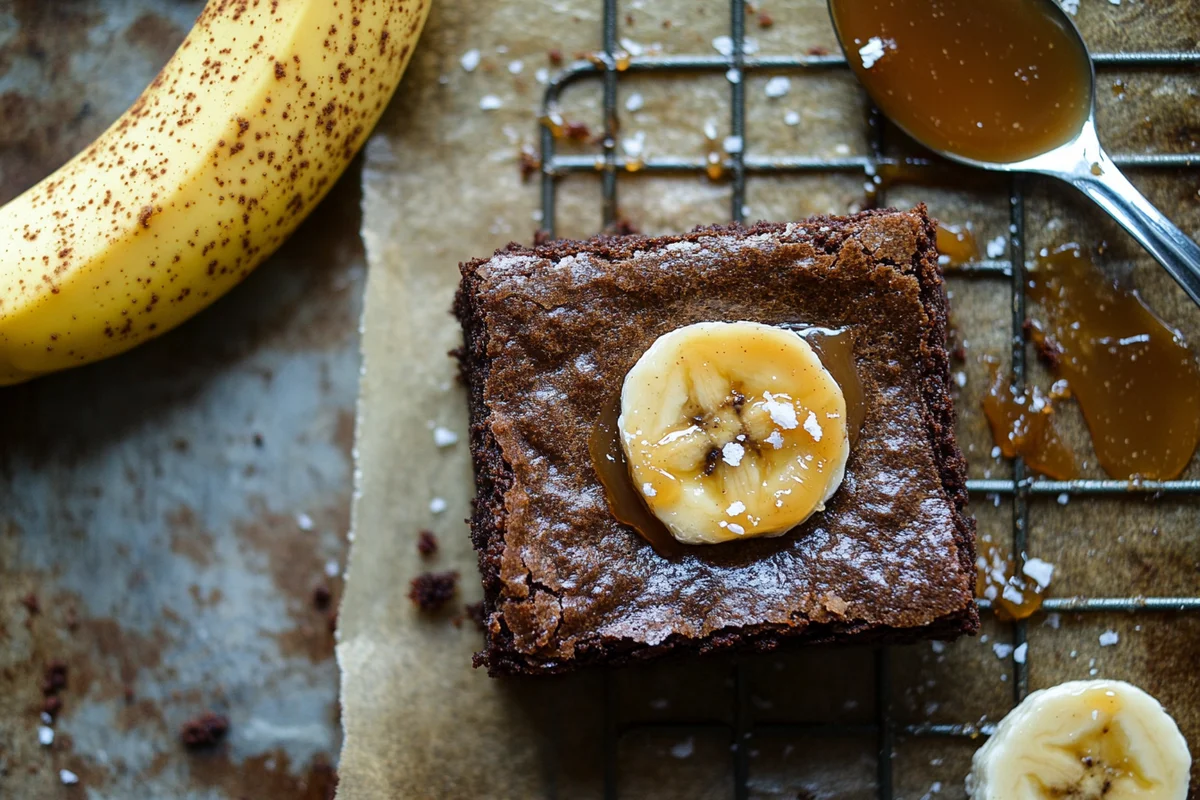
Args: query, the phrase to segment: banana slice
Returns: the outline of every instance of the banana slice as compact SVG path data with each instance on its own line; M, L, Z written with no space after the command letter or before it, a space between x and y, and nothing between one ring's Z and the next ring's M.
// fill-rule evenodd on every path
M967 779L967 793L975 800L1049 800L1054 797L1086 800L1182 800L1187 798L1191 760L1187 745L1176 724L1155 699L1137 687L1119 680L1074 681L1032 693L998 725L995 733L974 756L972 770Z
M849 452L845 400L841 389L805 340L795 332L753 322L708 322L682 327L658 338L627 374L622 388L620 427L622 444L634 481L650 509L678 541L689 544L717 543L739 538L782 535L825 506L842 481Z

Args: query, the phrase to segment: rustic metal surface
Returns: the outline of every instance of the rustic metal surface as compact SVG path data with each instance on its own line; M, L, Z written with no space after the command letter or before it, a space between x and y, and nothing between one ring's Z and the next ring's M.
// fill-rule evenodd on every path
M359 168L357 164L285 248L226 298L174 332L120 358L0 392L0 797L323 797L332 792L332 768L340 738L331 613L314 608L313 589L324 583L338 600L343 552L349 512L352 438L359 363L357 330L365 271L359 237ZM70 157L123 111L173 52L203 5L199 0L0 0L0 201L11 198ZM181 723L209 709L227 715L232 725L226 741L211 751L188 753L178 738ZM67 664L68 678L50 747L38 744L44 667L56 658ZM59 770L76 772L80 785L63 787Z

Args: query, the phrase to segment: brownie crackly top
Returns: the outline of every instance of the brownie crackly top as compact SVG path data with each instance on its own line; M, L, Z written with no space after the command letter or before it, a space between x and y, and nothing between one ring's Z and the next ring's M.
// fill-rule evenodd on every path
M831 638L942 625L947 636L975 629L973 528L965 515L965 467L953 437L945 338L946 310L930 221L921 207L911 212L868 212L848 218L819 218L800 223L705 229L665 238L621 237L551 244L530 250L512 246L488 259L465 264L457 311L468 336L463 365L472 390L473 446L480 492L473 527L488 599L489 650L535 670L627 652L709 646L746 634ZM667 559L611 514L589 456L588 438L603 405L619 393L625 374L657 337L687 324L722 320L853 328L855 359L865 393L866 417L859 440L850 455L844 482L825 509L785 536L690 547L682 557Z

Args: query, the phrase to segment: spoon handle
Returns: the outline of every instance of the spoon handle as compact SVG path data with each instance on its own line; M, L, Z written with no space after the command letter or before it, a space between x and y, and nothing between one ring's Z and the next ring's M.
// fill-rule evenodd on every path
M1088 170L1073 174L1060 176L1099 205L1131 234L1167 271L1179 284L1194 302L1200 305L1200 247L1147 200L1119 170L1102 150L1098 158Z

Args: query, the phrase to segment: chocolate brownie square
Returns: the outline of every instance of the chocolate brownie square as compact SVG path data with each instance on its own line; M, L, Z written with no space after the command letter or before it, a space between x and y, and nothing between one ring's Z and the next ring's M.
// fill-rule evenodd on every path
M946 346L946 301L935 246L935 225L921 206L907 213L889 210L787 223L699 228L688 234L655 238L632 236L553 242L530 249L512 245L488 258L465 263L454 309L466 336L460 364L469 389L472 452L478 490L470 526L485 589L486 648L475 659L493 675L559 673L587 664L613 664L671 653L740 649L769 650L790 642L898 643L928 638L949 639L976 631L974 522L966 514L965 463L955 441ZM865 411L861 432L850 453L842 485L821 511L783 537L689 546L668 557L612 515L589 453L589 437L602 410L620 390L626 373L659 335L707 320L850 329Z

